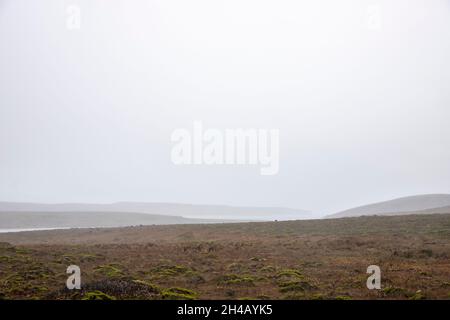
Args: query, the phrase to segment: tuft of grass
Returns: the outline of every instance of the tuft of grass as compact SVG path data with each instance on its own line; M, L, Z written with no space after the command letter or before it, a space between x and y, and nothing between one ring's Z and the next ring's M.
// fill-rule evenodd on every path
M32 251L31 250L26 248L18 247L19 248L15 248L15 250L16 254L25 255L32 253Z
M246 270L245 266L241 265L243 264L237 263L235 262L230 264L225 268L231 272L238 272L238 273L243 271Z
M426 299L426 297L422 292L421 290L417 290L414 294L409 296L409 300L422 300Z
M104 293L98 290L95 291L87 292L82 299L83 300L116 300L116 298L107 294Z
M387 295L405 294L405 290L401 288L395 287L387 287L382 289L382 292L386 294Z
M254 277L246 275L228 274L225 275L219 278L218 282L219 284L230 285L254 285L255 280Z
M94 269L94 272L99 273L106 276L113 278L121 277L124 275L121 269L118 268L117 265L109 264L107 265L103 265L99 266Z
M318 293L317 294L313 294L310 298L312 300L324 300L326 296L324 294Z
M180 265L161 265L156 267L151 270L152 275L155 275L160 278L172 277L180 275L187 273L190 269L188 267Z
M271 265L269 265L262 267L260 270L261 272L266 273L271 273L276 271L276 268L275 267Z
M196 299L198 295L195 291L184 288L174 287L164 290L162 293L162 297L163 299L174 300L194 300Z
M256 257L252 257L251 256L250 261L256 261L257 262L266 260L263 258Z
M315 286L308 281L305 277L299 270L293 269L283 269L276 274L276 277L280 292L286 293L287 292L303 292L315 288Z
M279 271L276 276L278 278L286 277L290 277L303 278L303 276L299 270L293 269L284 269L280 271Z
M349 296L345 295L338 295L340 296L336 296L335 299L336 300L349 300L353 299Z
M280 284L279 285L280 289L279 290L284 293L287 292L307 291L307 290L314 288L309 282L301 280L293 280L295 281L284 282Z

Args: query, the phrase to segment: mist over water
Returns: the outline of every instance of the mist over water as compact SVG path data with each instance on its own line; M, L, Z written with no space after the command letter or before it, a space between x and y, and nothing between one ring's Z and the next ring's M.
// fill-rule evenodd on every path
M0 229L0 233L10 233L23 232L38 231L57 230L66 229L70 229L68 228L16 228L12 229Z
M3 0L0 4L0 201L58 203L70 202L99 203L125 201L236 205L258 207L286 207L310 210L317 214L331 213L358 205L409 195L431 193L450 193L450 108L450 62L450 14L448 1L286 1L187 1L49 1ZM276 175L260 176L259 167L248 165L174 165L171 160L171 133L180 128L189 128L198 119L207 127L220 130L246 128L279 130L279 169ZM80 8L80 29L67 29L67 7L73 4Z

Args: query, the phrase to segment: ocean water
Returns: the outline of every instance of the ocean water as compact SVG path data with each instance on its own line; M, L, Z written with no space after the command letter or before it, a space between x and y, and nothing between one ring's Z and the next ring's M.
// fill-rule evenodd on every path
M36 231L55 230L67 229L71 229L66 227L67 228L61 227L63 228L30 228L12 229L0 229L0 233L10 233L19 232Z

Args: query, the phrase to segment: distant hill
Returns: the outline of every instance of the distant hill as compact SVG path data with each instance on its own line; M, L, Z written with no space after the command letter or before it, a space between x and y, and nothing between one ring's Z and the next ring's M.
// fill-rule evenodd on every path
M181 224L218 223L225 222L236 222L232 220L192 219L176 216L168 216L137 213L123 212L30 212L13 212L9 212L0 212L0 229L16 229L39 228L82 228L105 227L120 227L142 225L158 225Z
M440 207L422 210L412 211L406 212L388 213L385 215L401 215L420 214L450 214L450 206L443 206L445 207Z
M311 218L309 211L286 208L268 207L242 207L211 205L199 205L168 203L123 202L119 202L107 204L95 204L73 203L51 204L11 202L0 202L0 212L34 211L35 212L125 212L142 213L158 215L183 217L187 218L208 219L256 220L289 220L306 219Z
M429 194L427 195L419 195L399 198L387 201L366 205L350 209L327 216L327 218L353 217L371 215L395 215L418 214L445 213L449 213L450 201L450 194Z

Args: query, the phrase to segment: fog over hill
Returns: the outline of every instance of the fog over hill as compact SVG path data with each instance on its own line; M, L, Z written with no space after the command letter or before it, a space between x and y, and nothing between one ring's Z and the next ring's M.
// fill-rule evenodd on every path
M200 205L169 203L124 202L120 202L104 204L68 203L54 204L32 203L10 202L0 202L0 212L21 212L25 211L46 212L105 212L140 213L169 216L181 216L186 218L205 219L260 220L289 220L306 219L314 217L309 211L286 208L268 207L241 207L214 205Z
M0 202L0 229L56 228L118 227L141 225L211 223L274 220L297 220L317 218L320 216L304 210L270 207L240 207L213 205L200 205L169 203L121 202L104 204L72 203L49 204L39 203L7 202ZM369 215L396 215L419 214L450 213L450 194L430 194L405 197L358 207L327 216L329 218L351 217Z
M225 222L234 222L234 220L202 219L191 219L178 216L171 216L126 212L34 212L30 211L12 212L0 212L0 230L17 229L63 228L87 228L110 227L120 227L142 225L158 225L181 224L218 223Z
M387 201L379 202L350 209L327 216L327 218L352 217L367 215L394 215L417 214L446 213L450 212L450 194L428 194L426 195L419 195L399 198Z
M450 206L442 206L444 207L439 207L422 210L413 211L397 212L384 213L382 214L383 216L402 215L415 215L434 214L450 214Z
M301 208L329 214L348 208L405 195L450 192L450 93L450 1L403 0L243 1L100 1L0 0L0 200L45 203L110 203L121 200L153 202ZM279 131L278 147L266 154L278 154L279 170L276 175L261 176L260 155L254 165L247 154L251 150L263 151L259 145L247 141L242 164L229 164L221 158L213 164L177 164L171 156L180 142L172 140L174 133L184 130L192 136L191 155L204 153L207 146L219 145L219 139L206 139L205 133L214 132L221 136L230 130ZM278 210L261 216L275 219L298 218L296 213L286 214ZM202 124L202 144L194 143L195 124L199 120ZM80 26L73 29L74 16L69 11L78 8ZM210 209L196 211L185 208L188 213L210 215ZM175 208L173 213L150 211L155 214L187 215Z

